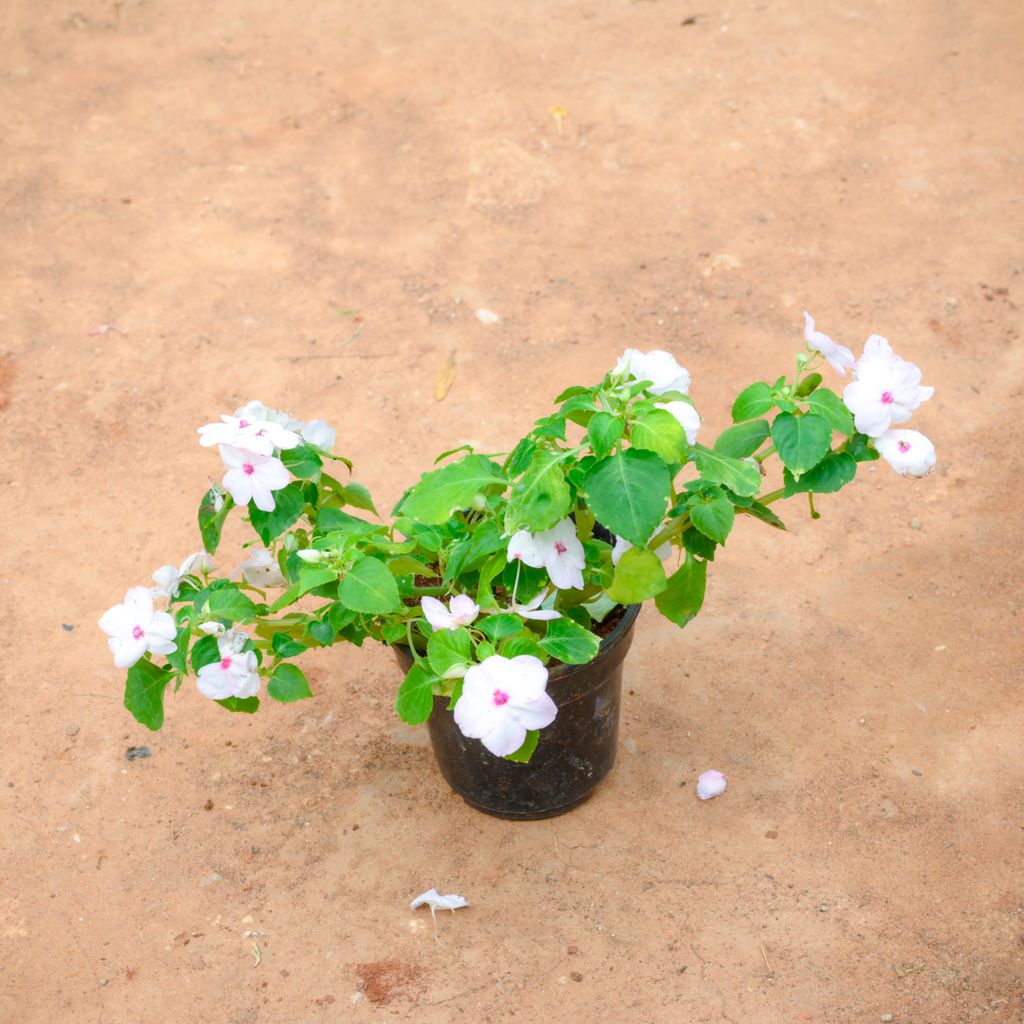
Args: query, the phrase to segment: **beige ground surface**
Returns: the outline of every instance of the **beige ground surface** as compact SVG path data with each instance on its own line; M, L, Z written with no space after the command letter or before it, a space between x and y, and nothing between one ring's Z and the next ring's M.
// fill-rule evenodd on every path
M291 1024L350 1021L874 1022L933 1024L1021 1020L1024 947L1020 572L1022 204L1022 5L1014 2L518 2L335 3L11 0L0 15L3 462L2 885L0 892L0 1021ZM253 719L221 713L188 687L171 702L165 731L152 736L128 718L96 619L127 587L195 548L194 507L218 459L195 444L194 427L252 397L336 424L345 449L385 505L442 449L472 438L491 451L508 447L563 385L597 378L626 344L671 348L688 367L709 433L725 426L729 397L753 378L789 368L805 304L828 332L855 346L877 331L922 365L937 394L915 419L940 447L940 473L908 484L881 466L823 506L820 523L791 507L788 536L745 524L716 565L704 615L683 634L646 612L626 672L630 694L618 767L589 805L549 823L507 824L470 811L438 779L424 733L401 726L389 708L397 677L387 651L329 651L313 661L316 703L269 707ZM428 885L465 894L474 906L431 927L407 902ZM728 795L700 805L692 782L711 765L729 772ZM435 374L453 352L456 376L446 400L434 401ZM125 748L142 742L153 756L128 763ZM502 317L482 325L477 305Z

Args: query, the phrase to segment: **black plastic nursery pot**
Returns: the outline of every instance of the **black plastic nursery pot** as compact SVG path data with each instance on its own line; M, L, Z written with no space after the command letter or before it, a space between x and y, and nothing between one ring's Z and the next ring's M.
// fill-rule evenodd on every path
M616 758L621 695L622 664L631 645L640 605L632 605L601 643L597 657L587 665L558 665L550 670L547 691L559 711L553 723L540 732L540 740L529 764L517 763L491 754L480 741L465 737L457 727L447 697L435 697L433 710L427 724L433 750L441 772L450 787L474 808L497 817L518 820L540 819L565 813L585 801L613 767ZM395 656L405 671L411 666L411 657L406 648L395 646Z

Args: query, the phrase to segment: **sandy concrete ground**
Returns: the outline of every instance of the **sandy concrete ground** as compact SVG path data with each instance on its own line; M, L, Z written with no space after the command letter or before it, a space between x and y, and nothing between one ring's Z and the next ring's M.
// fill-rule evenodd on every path
M877 1022L932 1024L1021 1020L1024 943L1020 596L1022 199L1021 4L1012 2L521 2L331 3L12 0L2 12L2 391L4 439L2 746L3 882L0 891L0 1020L291 1024L343 1021ZM442 449L473 438L487 450L506 449L564 385L598 377L625 345L671 348L689 368L709 434L727 424L727 402L741 385L789 367L806 305L828 332L855 347L876 331L922 365L938 392L914 420L939 445L940 473L911 484L876 466L810 523L802 506L787 509L789 536L745 523L716 565L704 614L683 634L648 611L627 665L628 707L618 768L591 802L564 818L526 825L491 820L465 807L438 779L424 733L401 726L389 708L398 676L387 651L334 651L313 660L317 701L231 717L186 688L170 703L166 729L152 736L130 719L95 619L127 589L196 547L195 505L218 459L195 444L194 427L252 397L330 422L385 505ZM407 901L429 885L467 895L473 908L431 923ZM694 799L695 775L713 765L729 772L729 794L707 805ZM454 352L456 377L444 402L434 400L435 375ZM153 756L127 762L125 748L143 742ZM482 325L477 305L502 317Z

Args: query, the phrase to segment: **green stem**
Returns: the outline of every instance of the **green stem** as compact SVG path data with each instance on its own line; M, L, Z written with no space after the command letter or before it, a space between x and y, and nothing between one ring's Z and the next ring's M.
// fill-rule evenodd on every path
M767 506L785 496L785 488L780 488L761 498L757 499L761 505Z

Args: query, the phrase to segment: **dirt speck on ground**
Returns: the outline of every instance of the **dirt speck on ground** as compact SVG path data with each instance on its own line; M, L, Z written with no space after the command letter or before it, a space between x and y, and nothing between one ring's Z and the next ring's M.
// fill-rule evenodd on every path
M360 989L370 1003L377 1005L388 1005L400 994L410 994L411 988L419 979L422 970L414 964L405 963L392 959L385 959L356 965L355 971L360 985Z

